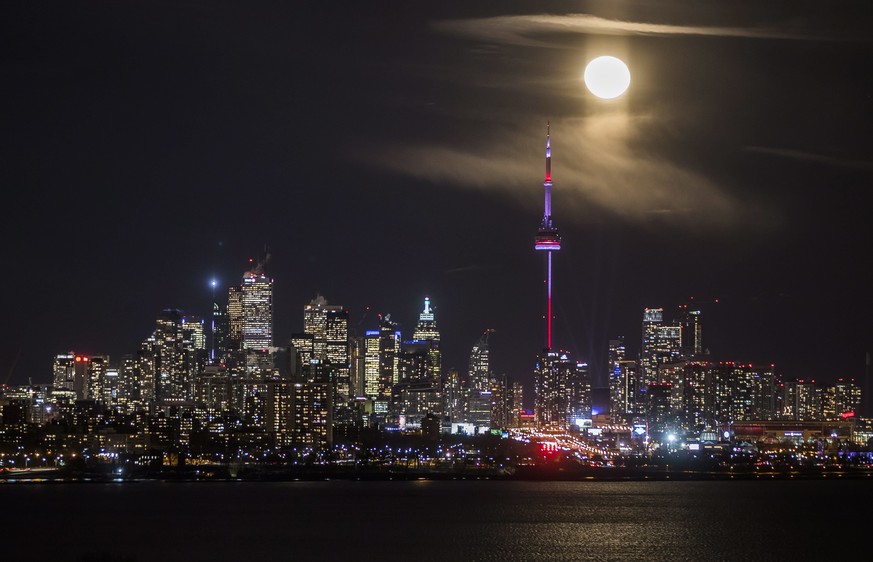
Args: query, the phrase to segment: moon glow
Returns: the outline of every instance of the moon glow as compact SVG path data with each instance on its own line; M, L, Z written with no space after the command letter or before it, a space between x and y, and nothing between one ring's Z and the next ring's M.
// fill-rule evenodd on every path
M589 62L584 71L584 81L589 91L594 95L602 99L613 99L622 95L630 85L630 73L628 68L622 60L612 56L600 56Z

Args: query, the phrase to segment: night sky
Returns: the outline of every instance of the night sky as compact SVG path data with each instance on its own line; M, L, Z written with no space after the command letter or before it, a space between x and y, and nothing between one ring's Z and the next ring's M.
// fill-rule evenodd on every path
M206 315L211 303L210 279L217 278L221 291L238 282L249 261L270 247L277 346L302 327L302 307L318 293L349 308L352 327L374 328L377 313L390 313L409 337L426 294L432 298L443 337L444 365L465 371L469 349L484 329L491 328L494 369L531 385L534 357L543 345L544 258L531 248L541 215L546 123L552 121L554 217L565 243L555 258L555 343L594 364L595 383L603 386L607 339L624 334L631 355L638 351L643 307L663 306L669 314L693 296L704 312L704 340L714 359L774 364L785 377L861 377L873 343L871 258L873 182L873 11L869 2L485 1L343 3L63 1L31 0L2 8L2 182L5 203L2 224L4 319L0 336L0 383L50 382L53 354L69 350L118 356L135 351L164 307ZM605 53L625 59L633 76L629 92L615 101L598 100L585 89L581 76L587 61Z

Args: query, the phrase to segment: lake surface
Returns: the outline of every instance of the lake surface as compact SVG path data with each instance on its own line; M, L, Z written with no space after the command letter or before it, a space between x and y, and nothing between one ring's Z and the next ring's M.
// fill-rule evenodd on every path
M762 481L532 482L477 481L319 482L136 482L130 483L0 484L2 560L164 560L485 560L762 560L830 560L871 551L871 507L873 503L873 480L836 480Z

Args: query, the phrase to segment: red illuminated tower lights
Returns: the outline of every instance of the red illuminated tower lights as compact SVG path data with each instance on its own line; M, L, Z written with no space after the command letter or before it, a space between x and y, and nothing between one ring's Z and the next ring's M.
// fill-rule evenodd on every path
M547 275L546 279L547 291L546 332L546 350L552 350L552 253L561 249L561 239L557 229L553 223L551 211L551 192L552 188L551 169L550 132L550 121L547 125L546 152L546 170L544 184L544 214L535 238L535 250L547 252Z

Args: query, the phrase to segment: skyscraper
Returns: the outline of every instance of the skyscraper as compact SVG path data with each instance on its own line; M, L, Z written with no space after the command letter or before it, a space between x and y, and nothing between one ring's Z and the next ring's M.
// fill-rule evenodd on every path
M424 306L423 310L419 315L419 320L414 331L413 336L413 340L440 340L440 334L435 321L435 316L430 304L430 298L425 295L424 302Z
M227 306L223 306L218 302L213 302L212 315L212 338L210 352L210 361L213 363L219 363L226 362L228 347L228 332L229 328Z
M701 311L696 309L690 309L688 305L680 305L679 325L681 329L681 356L686 359L699 358L704 352L702 337L702 323L701 319L702 315Z
M241 340L242 348L247 351L266 352L273 346L273 280L264 273L263 263L259 263L255 268L245 273L240 287L241 327Z
M224 358L230 367L235 367L240 365L244 365L244 353L242 355L243 321L242 293L239 286L232 286L228 288L228 301L226 314L227 322L227 332Z
M838 378L834 384L827 387L825 393L824 418L837 420L842 419L853 418L857 416L861 407L862 395L862 388L852 379Z
M782 417L787 420L806 421L820 420L822 416L822 390L816 386L814 380L797 379L784 382L783 388Z
M379 330L366 330L364 341L364 395L374 401L374 412L378 415L387 415L394 385L399 382L399 370L398 366L401 336L396 323L391 320L390 313L380 317Z
M331 423L350 425L353 421L353 415L350 406L354 391L350 379L351 371L348 322L348 312L343 306L331 305L319 294L303 308L304 333L292 335L291 344L294 352L292 359L297 382L307 389L306 396L319 396L324 387L330 391Z
M663 321L663 308L644 308L642 331L642 342L640 350L640 375L645 384L657 381L657 359L656 350L658 346L658 329Z
M223 353L217 349L218 354L223 355L218 362L224 362L231 370L242 369L257 371L274 367L272 359L273 343L273 280L265 273L265 267L269 257L268 253L265 258L244 273L240 285L229 287L226 319L227 327ZM219 330L223 327L221 309L214 304L214 319ZM223 334L218 333L218 343L222 338Z
M87 366L87 372L85 380L86 386L85 398L97 401L102 401L104 397L104 378L109 366L109 357L104 355L95 355L88 357L83 357L83 366Z
M391 320L390 313L380 318L379 341L378 350L379 356L378 369L378 396L375 406L375 413L380 414L387 413L392 394L393 386L399 382L399 371L398 366L401 336L397 323Z
M348 401L352 396L350 381L349 337L348 328L348 312L344 307L337 305L329 305L326 299L318 294L311 302L304 307L304 333L312 336L312 356L325 364L330 372L330 378L335 386L336 394L334 406L336 407Z
M548 351L540 355L535 372L535 416L539 426L566 429L579 418L589 418L591 414L591 390L587 364L574 362L566 352Z
M152 373L141 373L145 377L154 379L156 398L160 400L189 400L193 395L192 385L195 375L200 372L205 365L207 355L202 325L199 321L188 322L183 313L177 309L165 309L157 316L155 332L142 344L141 351L148 359L143 363L153 369Z
M326 299L322 295L318 294L311 302L304 306L303 317L304 333L313 335L313 355L317 358L322 359L326 359L326 348L327 344L326 331L326 314L328 310L328 304Z
M424 306L423 310L419 315L419 319L413 334L413 340L417 341L426 342L428 358L429 380L434 388L439 388L441 379L441 364L440 333L437 326L433 309L431 307L430 299L426 296L424 300Z
M366 330L364 339L363 382L362 384L364 396L374 401L379 400L379 395L380 381L379 377L380 353L380 330Z
M610 413L614 416L624 415L629 413L629 397L632 393L629 392L628 385L628 378L625 371L622 370L622 364L625 360L626 349L625 348L624 337L617 338L608 342L608 371L609 407Z
M650 384L656 382L664 382L659 374L659 365L678 360L680 356L682 328L678 322L664 323L663 308L644 308L642 331L642 342L640 354L640 363L642 380L644 384Z
M71 351L67 353L57 354L54 361L53 368L53 385L55 390L66 390L73 391L74 377L75 353Z
M467 382L465 408L465 420L477 426L490 426L492 419L492 404L493 398L491 388L491 380L493 375L490 358L490 335L494 330L486 329L473 346L470 355Z
M490 390L490 381L492 374L490 359L490 347L489 343L490 335L494 330L486 329L471 349L469 364L468 379L468 385L471 390L480 391Z

